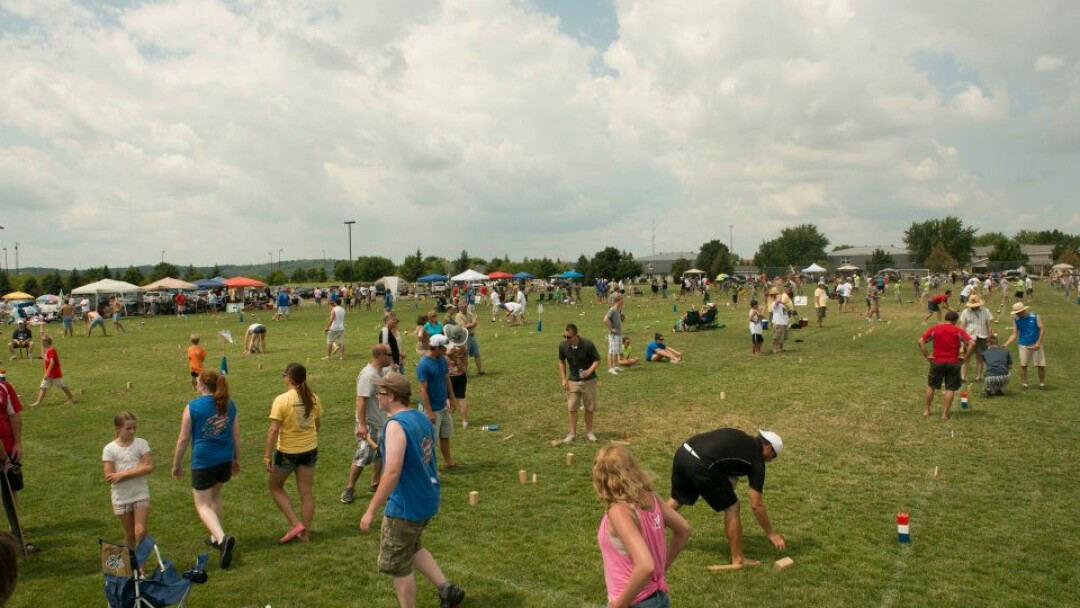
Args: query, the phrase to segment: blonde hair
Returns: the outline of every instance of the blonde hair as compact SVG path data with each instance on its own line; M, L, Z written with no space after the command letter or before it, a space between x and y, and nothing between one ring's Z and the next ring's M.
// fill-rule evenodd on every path
M652 509L653 475L643 469L626 447L619 444L609 444L600 448L596 455L592 472L593 484L599 498L607 510L616 503L623 502L645 509Z

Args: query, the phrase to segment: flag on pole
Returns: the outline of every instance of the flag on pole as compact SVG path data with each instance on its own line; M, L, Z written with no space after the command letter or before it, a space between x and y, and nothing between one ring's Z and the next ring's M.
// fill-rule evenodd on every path
M542 332L542 320L538 320L537 326L536 329L537 332Z
M234 343L234 339L231 335L231 330L223 330L219 332L219 336L225 341L229 343Z
M223 355L220 366L220 371L221 375L228 375L228 371L227 358Z

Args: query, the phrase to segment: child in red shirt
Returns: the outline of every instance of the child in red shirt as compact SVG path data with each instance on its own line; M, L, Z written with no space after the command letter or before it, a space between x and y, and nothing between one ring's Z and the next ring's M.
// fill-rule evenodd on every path
M74 405L75 401L72 393L63 381L60 362L57 351L53 345L53 339L49 336L42 337L42 345L46 348L43 357L45 370L37 398L29 407L35 407L41 403L49 388L56 386L62 389L67 396L69 405Z

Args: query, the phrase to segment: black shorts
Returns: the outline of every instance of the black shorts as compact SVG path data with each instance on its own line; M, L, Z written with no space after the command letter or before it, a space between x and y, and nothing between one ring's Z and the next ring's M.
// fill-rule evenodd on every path
M467 383L468 377L465 373L464 375L450 376L451 385L455 399L462 399L466 398Z
M232 461L228 461L207 468L192 470L191 475L191 485L194 490L205 490L211 488L219 483L225 483L231 480L231 475Z
M273 461L275 468L283 471L292 472L299 466L312 467L316 465L318 457L318 448L306 452L293 454L289 454L275 451Z
M751 333L752 344L763 344L764 340L763 334Z
M928 312L940 312L940 306L936 303L932 301L927 301L927 308Z
M190 371L190 374L192 378L196 378L199 376L200 372L194 371Z
M679 446L674 458L671 477L671 496L682 505L694 505L699 496L704 498L712 509L720 513L738 502L732 483L725 473L705 466L702 461L690 453L684 445Z
M10 454L8 454L8 458L10 459L12 466L6 473L7 480L13 492L21 491L24 487L24 483L21 469L21 465L18 459L12 458Z
M944 385L945 390L954 391L960 389L962 385L961 367L961 363L931 363L930 370L928 376L928 386L934 389L940 389Z

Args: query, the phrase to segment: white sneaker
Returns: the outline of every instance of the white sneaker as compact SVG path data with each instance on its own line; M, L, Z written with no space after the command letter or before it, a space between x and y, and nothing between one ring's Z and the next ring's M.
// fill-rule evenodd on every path
M573 443L576 439L576 435L572 434L568 434L563 440L562 444L568 444Z
M608 371L609 374L614 375L618 375L619 373L617 370L617 368L609 368Z
M594 433L590 432L586 436L588 441L592 442L596 442L597 438Z
M462 428L468 428L468 421L462 421Z

